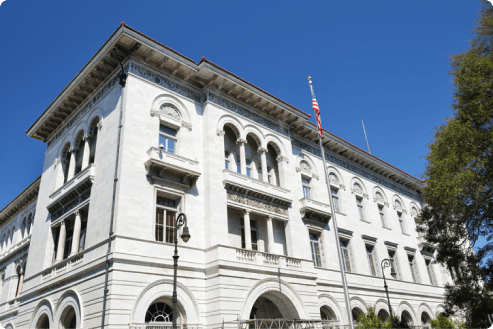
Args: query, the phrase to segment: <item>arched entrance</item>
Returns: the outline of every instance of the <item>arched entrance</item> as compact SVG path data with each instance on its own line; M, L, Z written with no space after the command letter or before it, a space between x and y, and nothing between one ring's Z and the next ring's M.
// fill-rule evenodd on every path
M273 291L268 291L259 296L253 305L250 314L249 319L300 319L299 315L294 305L286 296L279 292Z
M378 312L378 316L384 321L388 320L389 314L386 310L382 309Z
M427 312L422 312L421 317L421 325L424 326L428 326L429 328L430 324L429 321L430 323L431 318Z
M324 306L320 308L320 313L322 321L323 320L337 320L337 318L334 312L328 306Z
M38 320L35 327L37 329L49 329L50 327L50 321L47 315L45 314L43 314Z
M62 314L60 324L61 328L67 329L70 328L77 328L77 316L75 311L73 307L69 306L64 310Z
M352 310L352 313L353 321L356 325L358 318L359 320L360 314L361 316L364 312L360 309L358 307L354 307Z
M406 323L409 326L413 326L413 321L412 317L409 313L408 311L403 311L401 315L401 321Z

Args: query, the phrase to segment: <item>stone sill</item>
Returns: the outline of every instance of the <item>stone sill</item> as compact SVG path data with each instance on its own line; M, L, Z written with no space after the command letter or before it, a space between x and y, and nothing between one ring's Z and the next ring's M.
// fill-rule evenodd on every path
M79 181L82 180L78 178L80 178L86 174L87 172L91 172L93 177L94 173L94 169L95 167L94 163L90 164L84 169L76 175L70 180L68 181L58 189L49 196L49 200L54 200L56 196L60 194L63 190L65 190L70 187L73 183L79 180Z
M275 190L285 193L290 193L290 190L281 187L252 177L227 169L223 169L223 172L228 174L232 176L235 176L242 179L253 182L255 184L267 187L269 187Z

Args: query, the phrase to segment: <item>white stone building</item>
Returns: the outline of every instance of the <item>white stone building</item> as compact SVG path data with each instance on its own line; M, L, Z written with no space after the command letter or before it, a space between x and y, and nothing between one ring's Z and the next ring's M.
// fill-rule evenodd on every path
M186 213L191 237L189 243L179 242L178 299L178 321L182 326L208 328L236 327L233 321L254 318L332 319L346 325L347 319L323 164L320 156L316 126L308 121L310 116L207 60L196 62L122 24L29 129L26 134L47 144L42 175L0 212L1 269L0 322L6 328L100 328L105 307L105 327L124 328L152 322L170 322L173 269L173 220L179 212ZM380 265L384 258L393 258L397 277L390 278L390 269L386 268L392 307L395 312L417 327L441 310L445 283L451 279L447 271L433 261L433 253L416 233L413 218L423 205L420 194L424 183L325 130L323 140L345 259L352 308L355 315L373 305L381 316L389 315ZM119 83L120 67L112 52L114 48L128 75L124 88Z

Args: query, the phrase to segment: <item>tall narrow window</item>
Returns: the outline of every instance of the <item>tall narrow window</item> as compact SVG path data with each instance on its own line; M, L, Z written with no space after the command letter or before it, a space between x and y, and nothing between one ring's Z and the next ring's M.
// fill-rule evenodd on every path
M311 189L310 185L311 181L310 178L305 178L307 177L302 176L301 181L302 179L303 193L304 197L307 198L311 198Z
M375 262L374 247L369 245L366 245L366 249L367 257L369 265L371 275L376 276Z
M274 184L273 174L273 170L272 167L268 166L267 168L268 176L268 181L270 184Z
M364 216L363 199L362 198L357 196L356 199L357 206L360 220L364 220L365 219Z
M340 212L339 195L339 189L331 188L332 200L335 213L336 212Z
M416 278L415 267L415 261L414 256L410 255L408 255L408 259L410 268L413 281L413 282L417 282Z
M251 236L252 250L258 250L258 232L255 220L250 220L250 228ZM246 247L245 242L245 233L243 223L241 227L242 244L242 248L244 248Z
M237 155L236 158L236 165L237 173L240 173L241 175L241 168L240 155Z
M386 223L384 210L383 206L379 205L378 206L379 214L382 225L382 227L387 227Z
M406 233L405 230L405 228L403 220L403 216L401 212L397 212L399 223L401 230L401 231L403 234Z
M314 262L314 266L317 267L322 267L321 255L320 250L321 246L320 245L321 241L320 240L320 234L311 232L309 233L311 249L312 254L312 258Z
M156 213L155 236L155 240L158 241L170 243L174 243L174 239L176 211L176 201L172 200L162 197L157 197Z
M252 160L248 158L246 160L246 168L247 176L250 177L252 176Z
M176 149L177 139L177 130L171 128L163 125L160 125L159 144L160 148L167 152L171 153L175 153Z
M351 272L351 266L349 250L349 240L340 240L341 252L343 257L343 261L345 269L345 271L350 272Z
M398 279L397 265L397 261L395 251L391 250L388 250L389 257L391 266L391 273L395 273L391 276L395 279Z
M230 164L229 155L230 155L229 151L225 151L225 169L229 169L228 170L230 169Z
M431 260L425 260L427 270L429 277L430 282L432 285L436 285L435 282L433 271L433 269L431 267Z

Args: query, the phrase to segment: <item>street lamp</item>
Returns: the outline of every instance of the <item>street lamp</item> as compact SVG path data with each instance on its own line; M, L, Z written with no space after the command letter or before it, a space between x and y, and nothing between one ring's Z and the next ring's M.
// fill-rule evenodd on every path
M176 319L178 314L177 309L177 293L176 289L177 285L177 277L178 257L179 259L177 246L178 242L178 231L180 227L184 225L182 234L181 239L186 243L188 242L191 236L190 236L187 224L187 218L185 214L181 213L177 218L175 223L174 234L174 241L175 247L173 259L174 259L174 275L173 290L172 303L173 305L172 328L176 329Z
M394 320L388 292L388 288L385 277L384 270L387 266L391 268L391 276L395 276L396 275L392 262L392 260L388 259L384 259L381 263L382 272L384 281L384 286L387 297L390 315L391 320L392 328L395 328L394 324Z

